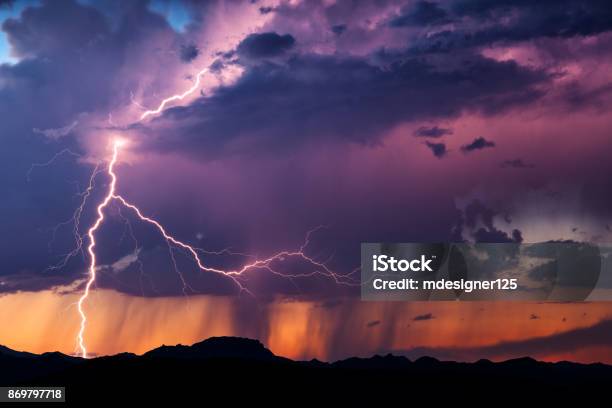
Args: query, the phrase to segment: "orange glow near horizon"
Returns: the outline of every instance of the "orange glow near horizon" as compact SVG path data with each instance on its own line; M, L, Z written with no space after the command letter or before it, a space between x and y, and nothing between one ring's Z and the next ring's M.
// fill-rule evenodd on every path
M163 344L191 344L212 336L238 336L258 338L276 354L295 359L318 359L326 361L351 356L369 356L383 350L406 350L414 348L485 347L499 343L547 336L578 328L591 326L610 316L610 303L561 304L454 302L371 303L348 300L329 306L316 302L279 300L256 307L241 309L240 300L232 297L206 296L145 298L126 295L109 290L96 290L89 297L91 321L88 331L88 342L92 355L114 354L127 351L140 354ZM13 349L39 353L56 350L69 354L74 353L74 332L79 323L78 315L74 313L79 294L61 294L51 291L6 294L0 297L0 343ZM538 353L531 357L548 361L565 360L612 363L612 345L578 349L571 352ZM428 314L434 316L431 320L415 321L414 317ZM498 354L493 359L500 360L520 356Z

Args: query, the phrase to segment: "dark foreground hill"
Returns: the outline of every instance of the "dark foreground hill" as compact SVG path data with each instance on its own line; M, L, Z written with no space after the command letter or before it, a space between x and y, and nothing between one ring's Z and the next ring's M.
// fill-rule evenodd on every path
M349 359L331 363L315 361L299 362L276 356L256 340L217 336L189 346L163 346L141 355L123 354L86 360L57 353L34 354L18 352L0 346L0 385L65 386L68 404L81 405L107 401L117 403L128 400L174 406L191 405L209 406L213 401L232 405L239 402L259 402L288 405L310 402L321 404L335 400L344 404L396 400L409 405L413 401L483 402L494 405L517 401L527 404L540 400L547 403L575 401L579 403L596 399L607 401L612 380L612 367L603 364L545 363L526 358L497 363L484 360L474 363L441 362L431 358L422 358L415 361L392 355Z

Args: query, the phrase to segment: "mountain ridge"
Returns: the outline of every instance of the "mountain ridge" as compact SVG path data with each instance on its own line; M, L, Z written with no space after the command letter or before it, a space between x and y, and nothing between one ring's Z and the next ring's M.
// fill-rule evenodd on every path
M172 345L163 344L141 354L126 352L108 355L102 355L84 359L78 356L70 355L57 351L50 351L39 354L25 351L16 350L0 344L0 360L5 357L20 358L64 358L72 360L93 361L100 359L131 357L140 358L144 357L153 358L235 358L291 361L295 363L321 365L334 365L349 362L385 359L401 359L408 363L436 362L441 363L468 364L474 365L481 364L494 364L523 363L557 365L567 364L586 367L591 366L602 366L612 368L612 366L601 362L583 363L565 360L553 362L542 361L526 356L509 359L495 362L488 359L481 359L471 362L444 360L429 356L422 356L414 360L400 354L394 354L390 352L383 354L374 354L369 357L352 357L331 361L323 361L316 358L309 360L294 360L276 355L260 341L256 339L234 336L214 336L189 345L179 343Z
M594 396L605 391L612 377L612 366L599 363L587 364L568 362L542 362L526 357L499 362L481 360L471 363L466 362L440 361L431 357L422 357L412 361L406 357L391 354L349 358L332 362L323 362L318 360L298 361L275 355L258 340L234 337L213 337L190 345L163 345L140 355L126 353L85 359L56 352L37 354L16 351L0 345L0 386L66 386L67 400L85 402L102 390L109 390L125 399L158 401L163 395L143 395L152 390L181 399L190 395L183 390L201 389L205 385L208 393L215 396L228 395L235 399L247 399L251 396L283 390L307 399L341 395L348 401L362 402L375 394L362 395L369 390L384 393L376 396L388 400L400 395L386 394L392 390L407 389L433 395L437 399L462 399L474 389L480 390L477 398L495 398L514 389L530 392L546 389L548 397L554 399L559 395ZM355 394L345 395L343 390L354 390ZM111 398L111 393L99 399Z

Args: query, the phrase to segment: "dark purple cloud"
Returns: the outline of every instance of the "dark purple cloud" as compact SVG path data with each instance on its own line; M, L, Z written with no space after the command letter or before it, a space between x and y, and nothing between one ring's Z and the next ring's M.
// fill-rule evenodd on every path
M466 225L470 227L474 227L478 222L482 222L487 228L493 228L493 221L496 213L493 209L489 208L480 201L478 200L474 200L466 206L464 213L465 213L465 217Z
M338 36L343 34L346 30L347 29L347 25L345 24L336 24L331 27L331 31Z
M503 15L509 12L515 13L510 22L497 27L491 27L488 35L493 37L489 41L499 38L513 40L531 39L542 36L555 37L569 37L577 35L589 35L612 29L611 19L612 10L606 0L563 0L559 1L547 0L532 3L519 0L485 1L458 0L451 5L456 16L477 18L481 21L494 22L500 21ZM479 34L485 38L486 30Z
M14 6L15 0L0 0L0 8L6 7L4 8L10 8Z
M269 32L265 33L258 33L249 35L238 45L237 50L238 55L245 58L254 59L274 57L280 56L293 47L295 43L295 39L289 34L280 35L273 32Z
M263 6L259 8L259 12L262 14L268 14L274 11L274 8L270 6Z
M9 19L3 24L2 28L8 36L13 52L22 57L33 56L42 58L64 56L70 53L86 52L88 45L108 33L108 28L102 15L94 9L86 7L81 7L68 1L65 5L53 7L49 5L39 8L29 8L24 11L19 20ZM74 24L65 24L66 19L74 21Z
M476 242L495 243L515 242L519 243L523 241L522 235L520 231L516 229L513 230L511 235L494 227L489 228L478 228L473 234L473 238Z
M543 94L535 87L548 83L549 77L547 73L518 66L513 62L499 62L476 55L470 55L466 63L453 69L441 70L438 65L406 55L385 67L375 65L367 58L353 58L305 54L289 58L282 64L266 62L251 66L234 85L220 89L212 96L200 99L188 106L168 109L161 117L152 122L148 131L157 141L157 149L183 150L205 159L220 155L240 153L268 152L312 142L334 143L344 141L366 144L377 143L391 127L405 121L454 117L467 110L492 115L538 99Z
M191 62L199 56L200 52L199 48L194 44L184 44L179 47L181 48L180 49L179 54L182 61L187 63Z
M427 141L425 144L432 152L435 157L440 158L444 157L447 153L446 145L443 143L435 143Z
M519 243L523 241L522 231L514 228L510 234L497 228L494 223L495 218L504 215L500 211L489 207L479 200L473 200L466 205L461 214L455 226L456 241L461 241L465 240L478 242L495 243L501 243L514 242Z
M417 52L452 52L456 49L485 46L497 43L512 43L544 38L564 38L592 35L612 30L612 10L606 0L572 0L528 2L517 0L488 1L458 0L443 3L449 5L443 9L434 3L424 7L423 18L416 18L416 11L398 17L403 24L396 24L391 26L400 27L407 25L424 25L453 21L453 26L422 38L412 47Z
M461 147L462 151L466 153L472 152L478 150L482 150L482 149L495 147L495 143L491 141L487 140L483 137L479 137L475 139L472 142Z
M413 5L405 6L401 11L400 15L392 18L389 24L392 27L420 26L433 25L439 25L448 23L452 21L449 17L448 12L437 3L432 1L419 0Z

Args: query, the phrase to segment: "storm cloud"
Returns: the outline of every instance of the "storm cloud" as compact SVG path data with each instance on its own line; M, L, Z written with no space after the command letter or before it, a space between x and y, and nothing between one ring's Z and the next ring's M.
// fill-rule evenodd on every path
M486 1L459 0L438 3L420 1L412 11L408 11L391 22L392 27L401 27L412 25L425 26L431 24L441 24L453 21L453 27L441 30L421 39L415 44L413 49L423 53L436 52L451 52L456 49L486 46L497 43L514 43L543 38L568 38L576 36L587 36L609 31L612 27L612 9L605 0L591 0L587 1L573 0L526 2L518 0Z
M282 35L272 32L252 34L245 38L237 47L237 51L240 56L248 58L255 59L279 56L289 50L294 46L295 40L291 35L287 34Z
M145 1L116 4L42 1L1 24L16 61L0 64L0 132L4 144L0 156L6 168L0 178L8 194L1 204L0 222L11 239L1 249L0 291L37 290L82 280L87 258L81 254L50 275L48 267L59 263L75 242L70 220L96 163L107 163L106 140L119 134L132 142L125 160L118 165L120 191L186 241L213 249L232 248L241 253L272 254L280 249L301 248L305 233L319 224L331 225L313 236L308 251L346 272L358 265L359 242L385 241L408 242L458 240L497 242L529 242L534 230L517 224L522 209L515 202L526 195L555 190L566 197L571 187L579 186L579 204L560 215L576 226L575 214L588 214L605 226L612 207L607 162L609 99L606 70L610 28L609 5L600 1L528 2L507 0L496 2L474 1L377 2L377 8L366 2L321 2L283 3L269 11L261 4L236 5L239 10L188 3L189 22L181 32L170 18L153 12ZM184 287L173 270L165 243L154 230L137 224L132 214L112 207L100 236L101 287L143 296L182 295ZM322 297L344 291L326 282L291 284L258 270L252 281L264 295L306 293ZM199 274L187 258L178 260L196 293L234 294L236 288L225 278ZM142 111L156 107L163 98L191 88L199 69L212 68L192 96L170 103L163 113L139 122ZM218 267L239 267L245 258L207 255L207 262ZM117 269L117 262L134 252L150 277L141 275L137 261ZM109 182L102 173L96 180L91 202L98 200ZM85 209L79 233L92 222L96 209L90 203ZM478 190L478 204L460 204L461 198ZM132 221L139 248L129 239L125 219ZM76 154L59 156L50 166L31 166L47 162L65 148ZM214 24L222 11L233 25ZM575 155L571 167L564 164L570 147ZM589 133L588 143L576 144L574 138ZM288 264L286 268L302 272L304 265ZM561 239L553 229L548 239ZM309 25L295 24L309 16ZM591 229L581 224L575 233ZM511 52L497 47L516 46Z
M430 25L439 25L451 22L448 15L447 11L440 7L438 3L430 1L420 0L414 4L403 8L400 14L392 19L389 23L391 27L417 26Z
M440 158L444 157L447 153L446 145L443 143L435 143L427 141L428 142L425 142L426 146L431 150L435 157Z
M495 143L482 137L479 137L475 139L470 143L463 146L462 147L462 151L465 153L469 153L478 150L482 150L482 149L495 147Z
M205 158L211 155L241 152L273 151L310 142L350 142L368 145L378 143L390 128L403 122L422 119L455 117L465 111L478 112L485 115L493 115L514 107L537 100L543 93L537 88L550 80L548 73L521 67L512 61L499 62L472 54L463 66L445 71L433 63L414 58L399 59L384 68L373 64L367 59L330 56L302 55L289 58L284 64L266 63L250 66L234 86L219 88L214 95L200 99L188 106L168 109L162 117L152 122L148 131L158 140L158 149L185 150Z

